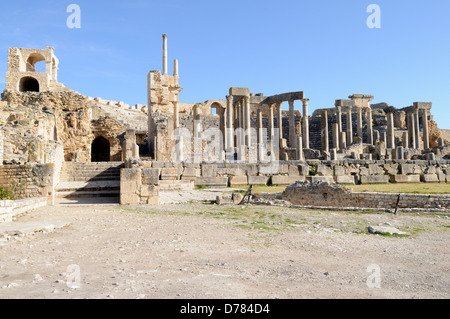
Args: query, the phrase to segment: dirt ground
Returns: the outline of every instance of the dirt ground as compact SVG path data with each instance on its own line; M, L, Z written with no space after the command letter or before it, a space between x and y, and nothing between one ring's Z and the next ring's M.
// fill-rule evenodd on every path
M68 224L51 232L40 232L28 236L5 238L0 241L0 299L26 298L31 299L111 298L134 299L224 299L383 298L450 298L450 218L448 214L402 213L395 215L387 213L316 211L284 207L255 205L243 206L219 206L206 201L187 201L150 207L107 205L87 205L63 204L41 208L19 217L16 222L39 221L62 221ZM369 234L366 228L370 225L386 225L407 232L408 236L385 236Z

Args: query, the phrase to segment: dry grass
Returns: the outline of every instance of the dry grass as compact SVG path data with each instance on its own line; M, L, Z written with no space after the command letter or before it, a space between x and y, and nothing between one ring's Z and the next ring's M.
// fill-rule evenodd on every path
M373 192L396 193L405 193L428 194L450 194L450 183L390 183L388 184L375 184L353 185L345 185L349 188L353 189L354 192ZM284 191L286 187L285 185L275 185L271 186L259 185L253 185L253 193L280 193ZM239 185L232 188L237 189L244 193L248 189L248 185Z

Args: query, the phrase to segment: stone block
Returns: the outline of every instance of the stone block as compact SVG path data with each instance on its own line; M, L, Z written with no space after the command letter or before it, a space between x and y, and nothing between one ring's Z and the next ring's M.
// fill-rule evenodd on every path
M256 164L247 164L242 168L244 168L247 176L253 175L257 175L258 173L258 165Z
M268 181L269 178L266 176L248 176L248 184L251 185L267 185Z
M297 165L289 165L288 168L288 175L291 176L298 176L300 175L299 168Z
M243 175L239 176L231 176L229 179L230 186L241 185L246 185L248 184L248 180L247 176Z
M339 176L335 176L336 182L336 183L341 184L355 184L355 176L351 175L337 175Z
M333 168L327 165L318 164L317 167L316 172L317 176L332 176L333 174Z
M378 184L389 183L389 176L387 175L369 175L365 176L361 176L361 183L364 184Z
M161 170L157 168L143 168L141 169L142 177L142 184L151 185L158 185L160 176Z
M185 167L183 173L181 177L182 180L188 180L195 181L195 178L200 176L201 172L200 169L189 167Z
M197 177L195 180L195 185L198 186L217 187L228 187L228 177Z
M179 175L178 168L164 168L162 169L161 170L161 180L177 180L179 179Z
M439 180L437 174L422 174L421 177L421 181L424 182L428 183L439 182Z
M250 91L249 88L245 88L232 87L229 91L230 95L239 96L248 96L250 95Z
M309 182L328 182L333 183L334 181L334 180L333 176L329 175L331 176L311 176L307 178L311 181Z
M201 171L202 177L216 177L217 175L217 166L213 164L202 164L201 167Z
M337 166L334 166L334 175L337 176L347 176L346 170L345 167L339 165L335 165Z
M301 181L305 180L305 177L303 176L289 176L279 175L276 175L272 176L272 185L289 185L293 184L297 181Z
M401 174L399 175L393 175L393 181L396 183L420 183L420 175L407 175Z

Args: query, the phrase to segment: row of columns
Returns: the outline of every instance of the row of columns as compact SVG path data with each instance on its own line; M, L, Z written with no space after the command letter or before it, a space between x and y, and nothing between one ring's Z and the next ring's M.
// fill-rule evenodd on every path
M423 149L427 149L430 147L429 142L429 138L428 115L428 109L424 108L421 109L417 108L412 111L407 113L406 118L407 122L408 134L408 140L410 148L418 149L422 148L420 141L420 130L419 111L423 112L422 113L422 118L423 138Z

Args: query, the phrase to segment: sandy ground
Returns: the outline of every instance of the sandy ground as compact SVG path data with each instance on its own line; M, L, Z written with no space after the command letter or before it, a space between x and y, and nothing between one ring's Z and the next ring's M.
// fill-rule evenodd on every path
M5 238L0 241L0 299L28 298L63 299L73 298L226 299L285 298L289 299L320 298L450 298L450 217L444 214L400 214L396 216L388 213L317 211L271 206L220 206L201 201L215 197L216 193L198 191L195 195L200 202L189 200L178 194L178 203L149 207L127 207L113 204L97 205L79 205L75 203L64 203L39 209L19 217L16 222L41 221L67 223L65 227L28 236ZM395 227L411 235L403 237L374 235L367 232L368 225L386 225Z

